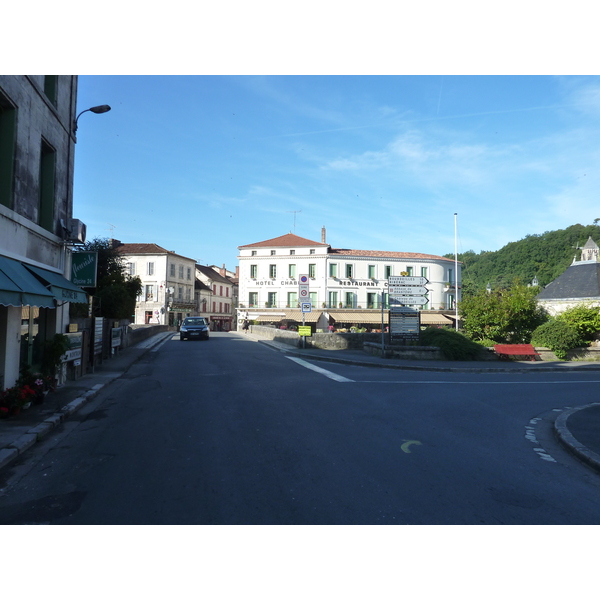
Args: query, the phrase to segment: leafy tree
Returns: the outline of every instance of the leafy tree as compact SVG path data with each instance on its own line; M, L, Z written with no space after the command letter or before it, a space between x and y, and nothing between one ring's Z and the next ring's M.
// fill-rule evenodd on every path
M480 345L470 340L460 333L450 329L444 329L429 327L420 333L420 343L429 346L438 346L447 360L480 360L484 358L487 351Z
M557 319L552 319L536 328L532 334L532 343L536 346L540 346L548 348L553 351L557 358L562 359L566 358L568 350L579 347L584 343L577 331L565 321Z
M458 306L462 321L463 330L468 337L476 341L486 340L492 340L497 343L525 343L529 341L533 330L547 320L547 316L543 309L538 306L535 297L538 292L537 287L528 287L516 281L512 286L489 293L483 289L473 296L462 299Z
M566 310L558 315L556 319L564 322L571 326L578 333L582 340L591 341L600 330L600 308L587 305L583 303Z
M83 250L98 252L97 286L93 292L95 316L102 316L117 319L126 319L131 317L135 310L136 299L142 291L142 284L139 277L130 277L125 274L122 258L109 239L97 238L83 245ZM87 307L83 307L86 314L82 314L81 305L71 304L71 316L87 316Z

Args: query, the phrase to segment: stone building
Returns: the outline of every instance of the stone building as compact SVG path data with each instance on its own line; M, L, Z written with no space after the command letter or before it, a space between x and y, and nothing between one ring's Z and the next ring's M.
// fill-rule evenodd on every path
M87 295L70 282L72 244L85 241L85 226L73 217L73 181L77 84L77 76L2 76L0 80L0 389L12 386L19 376L19 369L26 365L39 369L43 343L58 333L67 333L70 302L87 302Z
M540 305L545 308L547 312L553 316L579 304L586 304L592 306L600 306L600 268L599 247L590 237L581 249L582 251L580 260L573 260L572 264L558 277L546 286L536 297Z
M134 319L136 324L156 324L177 325L187 316L197 315L195 295L195 260L165 249L154 243L122 243L117 240L112 240L113 247L119 252L123 260L126 272L129 276L138 276L142 282L142 295L137 299Z

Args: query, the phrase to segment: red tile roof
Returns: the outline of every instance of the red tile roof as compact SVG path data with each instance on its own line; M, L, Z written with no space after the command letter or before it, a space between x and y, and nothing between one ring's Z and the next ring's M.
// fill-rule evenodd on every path
M290 247L309 246L313 247L316 246L325 247L329 246L328 244L314 241L303 238L290 233L268 240L247 245L239 246L238 249L265 247Z
M147 255L168 254L185 258L195 261L195 259L189 259L189 257L185 257L176 253L176 252L167 250L154 243L122 243L115 247L116 251L122 254L128 255L149 254Z
M434 255L418 253L404 252L380 251L344 249L330 248L329 253L331 255L356 256L366 257L383 258L412 259L453 261L452 259Z

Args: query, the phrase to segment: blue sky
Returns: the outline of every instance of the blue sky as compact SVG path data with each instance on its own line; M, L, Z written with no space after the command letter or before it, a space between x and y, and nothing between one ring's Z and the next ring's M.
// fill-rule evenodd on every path
M291 233L319 241L321 226L327 227L327 242L336 247L443 254L454 251L454 212L458 213L458 250L496 250L527 235L593 222L600 214L597 195L599 180L600 78L592 76L117 76L79 76L78 110L107 102L113 111L102 115L84 114L79 121L76 161L74 216L88 224L88 238L112 236L124 242L153 242L204 264L235 266L238 246Z

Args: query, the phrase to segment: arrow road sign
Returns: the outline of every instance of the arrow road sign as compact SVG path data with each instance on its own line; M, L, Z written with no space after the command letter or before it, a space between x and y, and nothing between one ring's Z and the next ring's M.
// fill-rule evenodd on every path
M428 289L422 286L389 286L388 290L390 294L409 295L422 295L428 293Z
M414 305L423 305L428 303L428 298L421 296L396 296L390 299L390 304L393 299L395 303Z
M410 276L390 276L388 279L388 286L409 285L426 285L429 281L426 277Z

